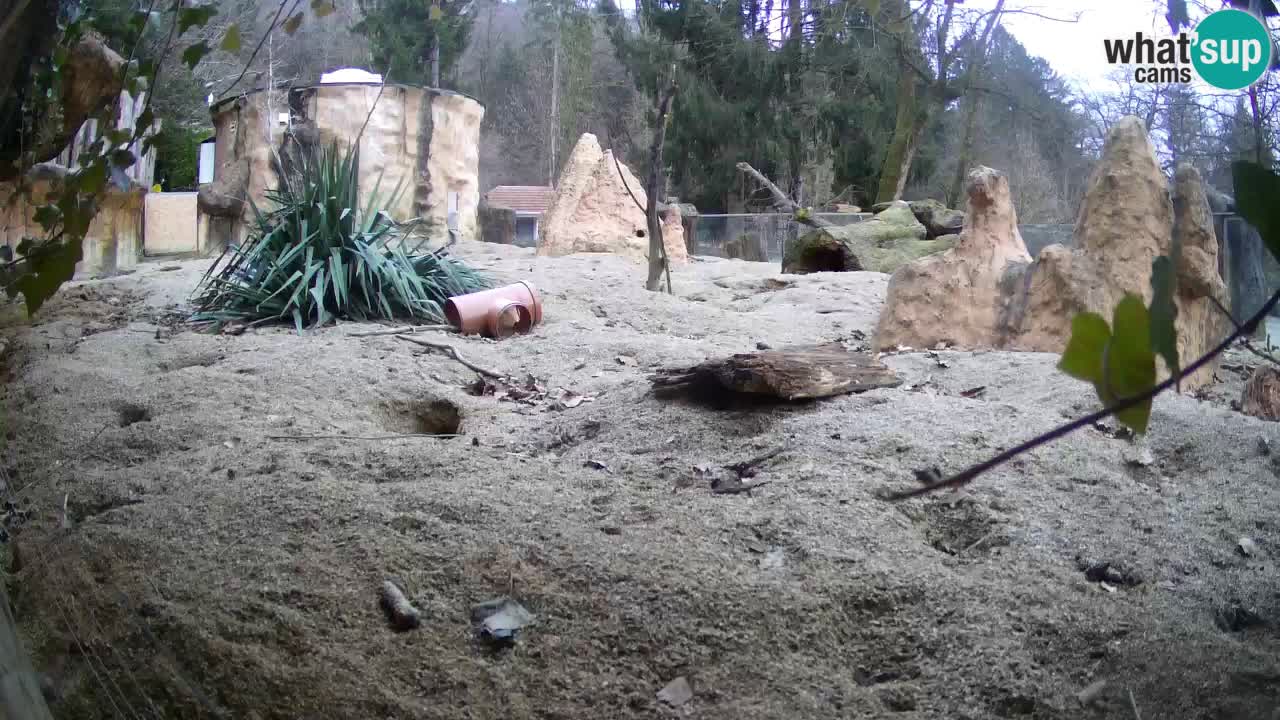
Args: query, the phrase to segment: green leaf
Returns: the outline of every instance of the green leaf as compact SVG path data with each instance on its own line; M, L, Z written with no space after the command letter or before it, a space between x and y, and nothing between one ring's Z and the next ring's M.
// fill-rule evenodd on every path
M1150 310L1150 324L1151 350L1163 357L1171 375L1179 374L1180 368L1177 345L1177 333L1176 329L1177 309L1174 299L1176 283L1176 275L1173 262L1169 257L1160 256L1153 261L1151 282L1153 294Z
M53 229L61 220L62 214L56 205L44 205L36 209L33 217L34 221L42 227L46 233L51 233Z
M1115 309L1111 328L1101 316L1094 313L1080 313L1072 319L1072 334L1058 366L1066 374L1094 385L1096 393L1105 406L1110 407L1122 400L1145 392L1154 385L1156 376L1155 355L1152 350L1149 312L1138 295L1129 294L1124 297ZM1149 400L1116 414L1118 420L1139 434L1146 432L1151 404Z
M241 48L241 36L238 24L234 23L226 30L219 48L227 53L237 53Z
M864 6L868 14L872 16L878 14L880 4L879 0L866 0Z
M303 20L303 13L300 12L295 14L286 20L282 27L287 34L292 35L298 30Z
M1156 376L1155 356L1152 351L1149 313L1141 298L1133 294L1127 294L1115 308L1113 319L1113 333L1104 362L1104 382L1098 389L1101 399L1110 407L1125 398L1132 397L1148 390L1155 384ZM1146 433L1151 404L1149 400L1116 414L1117 419L1138 434Z
M1071 377L1097 385L1102 376L1102 366L1103 356L1111 336L1111 332L1106 320L1098 314L1086 312L1076 315L1072 320L1072 329L1071 336L1058 365L1059 369Z
M206 25L213 16L217 14L218 11L215 5L203 5L186 8L182 8L178 14L178 32L179 36L186 33L191 27L202 27Z
M194 69L204 57L210 52L210 48L206 42L202 41L188 47L182 54L182 60L189 68Z
M78 174L80 182L79 189L86 194L97 195L104 188L108 175L107 163L100 158L96 158L92 163L82 168Z
M1232 164L1232 172L1237 210L1244 219L1257 229L1264 244L1275 258L1280 259L1280 175L1254 163L1239 161Z
M82 247L80 239L69 239L63 242L53 242L40 245L37 251L24 255L28 261L30 270L15 280L12 288L22 294L29 314L34 315L47 300L53 296L61 285L71 280L74 275L76 264L82 259Z
M336 10L335 3L331 0L312 0L311 5L311 9L317 18L322 18L327 16Z

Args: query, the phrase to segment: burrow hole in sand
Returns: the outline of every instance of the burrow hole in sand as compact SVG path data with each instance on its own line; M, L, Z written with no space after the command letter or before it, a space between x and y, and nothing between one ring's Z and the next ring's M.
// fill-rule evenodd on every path
M855 271L860 269L855 262L851 262L849 254L836 248L815 248L804 254L801 263L805 270L812 272L842 272Z
M462 422L462 412L460 407L451 401L435 398L421 398L419 399L400 399L384 402L380 408L380 413L385 429L391 432L407 434L454 435L459 434Z

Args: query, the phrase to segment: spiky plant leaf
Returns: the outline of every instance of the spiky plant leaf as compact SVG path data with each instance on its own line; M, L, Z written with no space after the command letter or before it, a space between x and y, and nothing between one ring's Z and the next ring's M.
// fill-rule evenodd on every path
M489 288L492 281L459 261L439 253L419 254L404 247L422 234L423 220L396 222L385 209L396 204L401 194L402 182L384 198L379 177L361 209L357 147L342 151L335 143L312 153L301 153L293 172L283 172L279 186L266 194L273 208L266 211L251 203L254 224L246 242L224 252L202 279L195 293L195 320L221 325L228 322L291 321L299 332L331 322L334 318L443 322L443 305L449 297Z

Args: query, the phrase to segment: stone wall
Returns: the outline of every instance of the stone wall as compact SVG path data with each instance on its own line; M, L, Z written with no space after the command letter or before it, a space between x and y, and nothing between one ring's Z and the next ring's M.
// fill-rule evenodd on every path
M211 248L242 240L253 212L247 201L265 206L267 192L278 185L277 160L299 149L335 143L344 148L359 137L359 173L363 205L375 192L396 220L422 218L430 224L425 233L433 246L448 240L449 217L453 214L461 239L479 238L477 211L479 205L478 164L479 131L485 108L476 101L459 93L401 85L327 84L315 86L256 91L213 106L215 133L215 181L200 188L200 211L231 223L211 222Z
M127 192L109 188L103 198L98 212L91 223L83 245L83 260L77 265L76 278L82 278L105 275L134 268L142 257L144 187L135 187ZM9 183L0 184L0 243L7 245L16 257L16 250L24 237L41 237L44 229L34 220L36 208L56 199L55 187L64 169L51 165L49 174L33 174L31 200L20 198L10 204L14 186Z
M169 192L159 193L151 192L146 196L144 204L144 232L143 255L194 254L201 251L197 202L197 194L193 192Z

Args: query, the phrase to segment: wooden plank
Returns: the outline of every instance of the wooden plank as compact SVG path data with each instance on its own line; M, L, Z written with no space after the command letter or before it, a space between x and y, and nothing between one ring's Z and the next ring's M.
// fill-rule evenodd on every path
M740 354L723 359L709 361L690 367L660 370L650 377L655 393L663 395L682 393L717 393L776 398L789 401L813 399L900 385L902 381L894 372L874 357L866 353L849 351L840 343L832 343Z

